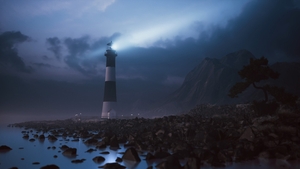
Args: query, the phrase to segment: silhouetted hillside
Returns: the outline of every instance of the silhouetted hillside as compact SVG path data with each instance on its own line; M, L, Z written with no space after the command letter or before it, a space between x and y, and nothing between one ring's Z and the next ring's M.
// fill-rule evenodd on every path
M263 97L263 93L259 90L256 90L251 86L237 98L233 99L227 95L230 89L236 82L241 81L241 79L238 74L238 71L242 69L243 66L249 63L250 58L254 58L251 52L245 50L241 50L236 52L228 54L220 59L212 58L205 58L201 63L188 73L183 83L180 88L170 95L160 108L156 109L156 112L163 113L174 113L182 111L186 111L194 107L199 104L228 104L245 103L250 102L255 99L259 99ZM284 62L280 63L276 63L270 66L274 70L280 73L279 79L275 80L265 81L261 83L267 83L286 88L290 92L300 96L300 79L299 81L300 73L300 63L289 63Z

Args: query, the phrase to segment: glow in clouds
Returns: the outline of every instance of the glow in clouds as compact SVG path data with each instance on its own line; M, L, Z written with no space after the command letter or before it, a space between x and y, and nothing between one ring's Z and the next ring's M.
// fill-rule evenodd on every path
M117 39L113 41L113 46L111 47L115 50L123 50L130 47L149 47L153 46L153 43L161 39L172 38L178 35L180 31L181 30L190 25L194 20L192 18L186 19L178 19L175 21L171 22L167 22L156 24L153 27L144 29L131 32L128 34L123 35Z

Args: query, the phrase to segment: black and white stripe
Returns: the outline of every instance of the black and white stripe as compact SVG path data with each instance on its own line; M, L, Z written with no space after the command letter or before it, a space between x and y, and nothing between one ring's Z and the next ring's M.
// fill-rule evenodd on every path
M107 49L105 54L106 58L106 71L105 78L104 97L103 102L102 113L101 118L112 118L116 117L115 107L116 105L117 100L116 93L116 84L115 65L115 59L117 55L115 51L110 48L108 49Z

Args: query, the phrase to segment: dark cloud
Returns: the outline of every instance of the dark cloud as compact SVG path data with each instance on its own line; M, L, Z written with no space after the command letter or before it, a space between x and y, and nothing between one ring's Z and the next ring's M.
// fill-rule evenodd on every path
M57 59L60 60L61 56L61 49L62 51L61 41L58 39L60 38L54 37L50 38L47 38L46 40L47 44L51 47L48 48L48 50L52 51Z
M47 63L32 63L33 65L38 67L41 68L45 67L46 68L52 68L57 67L52 65L51 65Z
M90 76L94 76L98 74L98 67L101 62L104 63L105 59L104 57L99 57L99 55L103 55L105 50L106 45L109 41L113 40L119 36L121 35L117 33L116 33L109 37L103 37L97 40L93 41L90 37L86 36L79 38L67 38L63 41L68 50L69 54L66 56L64 58L65 63L70 67L80 72L85 75Z
M12 68L15 70L26 73L30 73L33 71L32 67L28 66L26 66L24 62L20 56L19 56L16 47L15 49L15 45L29 40L29 37L25 35L24 36L21 32L17 32L12 31L8 32L5 32L0 35L0 64L4 67L8 68Z
M254 53L258 57L264 55L273 60L284 59L299 60L300 56L300 50L299 46L300 42L300 12L299 8L295 7L292 0L266 0L262 1L258 0L254 0L249 2L244 8L239 16L233 19L229 20L227 26L223 28L214 25L210 31L203 32L200 34L197 42L201 49L198 51L205 55L209 55L218 57L240 49L247 49ZM279 52L283 55L278 56Z

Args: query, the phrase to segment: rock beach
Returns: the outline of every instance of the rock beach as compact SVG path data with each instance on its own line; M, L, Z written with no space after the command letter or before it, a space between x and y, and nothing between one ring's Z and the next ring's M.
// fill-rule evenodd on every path
M175 115L151 119L140 118L130 119L109 119L104 121L94 122L77 122L70 119L42 123L27 122L11 125L17 127L25 127L29 129L33 129L49 134L48 139L52 137L58 138L63 137L73 140L85 139L85 144L92 148L86 152L91 152L98 149L102 149L108 146L117 148L120 147L120 143L124 143L124 147L128 148L122 158L123 160L140 161L137 151L142 151L147 153L146 160L161 159L165 161L160 166L166 166L168 159L176 164L178 159L186 159L185 168L196 168L203 163L207 163L213 166L223 166L227 163L244 161L259 158L273 159L300 160L300 116L296 113L287 113L281 112L271 115L262 115L256 114L247 106L226 105L222 106L204 105L199 105L185 114ZM76 149L73 153L67 145L63 145L59 148L66 154L76 155ZM24 136L28 135L28 130L22 132ZM65 153L68 149L71 152ZM178 164L172 167L179 167Z

